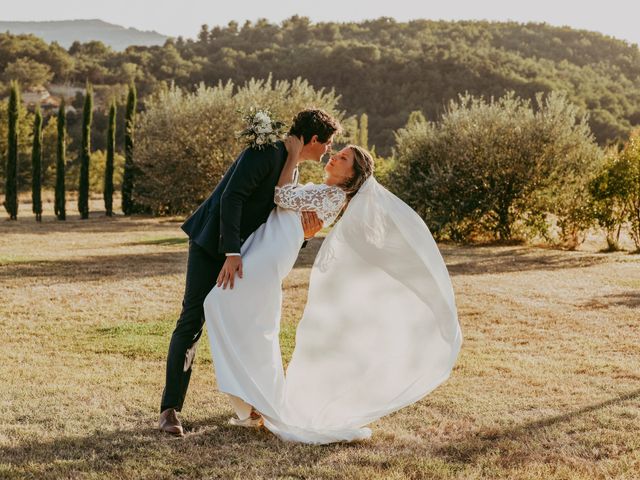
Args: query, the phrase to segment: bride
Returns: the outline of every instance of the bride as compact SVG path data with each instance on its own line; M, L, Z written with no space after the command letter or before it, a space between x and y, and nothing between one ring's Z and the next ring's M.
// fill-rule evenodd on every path
M291 136L286 141L288 156L275 191L276 209L242 246L244 276L230 289L214 287L205 300L204 309L219 390L228 394L237 416L229 421L236 425L265 427L284 440L321 444L370 438L371 430L365 425L419 400L448 378L462 343L453 292L446 266L426 225L414 211L378 183L373 176L373 159L367 151L351 144L332 157L326 166L325 184L299 186L292 183L302 147L301 139ZM343 215L324 241L312 268L307 303L296 334L296 346L285 376L279 342L282 295L281 282L292 269L304 238L299 212L313 210L327 227L344 210Z

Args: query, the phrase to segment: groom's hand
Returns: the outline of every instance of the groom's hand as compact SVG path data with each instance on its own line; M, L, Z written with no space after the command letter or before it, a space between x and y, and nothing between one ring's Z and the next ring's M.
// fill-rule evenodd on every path
M321 230L323 225L322 222L317 215L316 212L310 211L302 211L302 224L304 232L304 239L307 240L313 237Z
M233 290L236 271L239 278L243 278L242 261L242 257L238 255L235 256L227 256L226 260L217 278L217 285L218 287L222 286L224 290L228 286Z

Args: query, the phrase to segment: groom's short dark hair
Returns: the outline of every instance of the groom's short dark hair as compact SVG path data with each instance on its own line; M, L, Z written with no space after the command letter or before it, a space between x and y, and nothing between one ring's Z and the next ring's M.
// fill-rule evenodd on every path
M306 109L298 113L293 119L291 127L289 131L289 135L302 136L305 144L309 142L314 135L318 135L318 140L323 143L329 140L332 135L340 131L341 127L339 122L326 112L320 109Z

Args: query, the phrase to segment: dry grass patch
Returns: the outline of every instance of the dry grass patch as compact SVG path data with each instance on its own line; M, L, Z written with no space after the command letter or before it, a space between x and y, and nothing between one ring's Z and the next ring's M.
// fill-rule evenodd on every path
M192 478L541 479L636 479L640 470L640 364L639 360L640 256L623 253L601 254L594 243L575 253L521 246L441 247L453 279L465 339L461 356L450 380L426 399L374 424L374 438L362 443L319 447L282 443L267 432L246 431L225 425L232 411L216 389L207 343L202 341L183 417L189 433L183 441L162 436L155 430L169 338L180 308L186 262L186 244L176 219L104 218L98 213L84 223L73 216L67 223L54 222L49 212L41 226L29 219L0 223L0 325L4 334L0 367L0 410L4 414L0 436L0 478L112 478L133 479ZM321 240L314 240L302 253L294 272L285 281L285 300L281 341L286 362L292 353L296 325L304 305L310 267Z

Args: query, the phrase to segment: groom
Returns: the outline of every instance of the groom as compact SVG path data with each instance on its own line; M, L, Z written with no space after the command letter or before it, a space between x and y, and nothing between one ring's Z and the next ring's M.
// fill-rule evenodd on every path
M279 141L274 145L261 150L246 148L230 167L212 193L185 222L182 227L189 237L189 248L185 289L181 313L172 336L169 348L166 371L166 382L161 403L159 427L161 431L180 436L185 435L177 414L182 409L191 374L197 344L203 331L204 318L203 301L216 284L224 288L233 288L234 282L242 279L241 245L266 220L274 206L274 190L287 157L287 152L283 142ZM305 159L318 161L330 149L334 135L340 128L339 123L324 111L316 109L300 111L294 119L289 134L303 137L305 144L301 153ZM314 212L304 212L302 220L305 239L312 238L323 226Z

